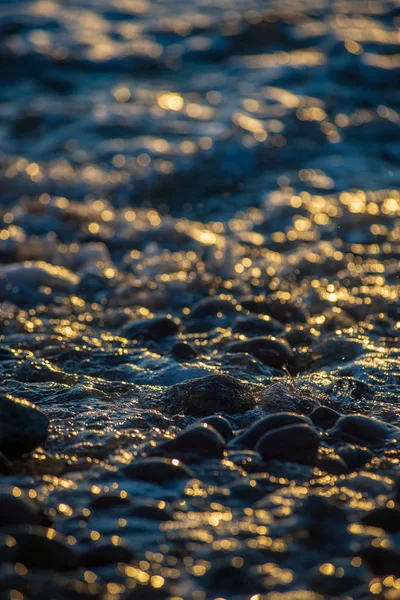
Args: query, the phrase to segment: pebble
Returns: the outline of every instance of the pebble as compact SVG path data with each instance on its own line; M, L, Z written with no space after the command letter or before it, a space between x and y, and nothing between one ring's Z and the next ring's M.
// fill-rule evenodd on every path
M19 526L11 527L6 531L17 541L17 562L21 563L29 568L48 569L52 569L58 571L68 571L77 568L82 560L72 544L68 543L68 539L53 529L49 529L42 527L27 525L21 525Z
M175 519L173 513L164 501L160 502L149 500L142 503L135 504L129 512L129 516L136 518L143 519L147 519L161 522Z
M219 432L210 425L206 423L200 423L191 426L180 433L175 439L169 440L160 444L149 453L152 455L165 455L178 456L183 454L203 457L209 457L222 458L225 447L225 441Z
M363 445L370 447L382 445L390 434L390 429L386 423L377 419L362 415L347 415L339 418L333 429L329 430L332 434L351 443Z
M252 450L237 450L233 449L227 451L227 459L244 470L250 472L261 472L265 470L265 465L263 460L261 454Z
M50 288L55 291L66 292L71 291L75 285L79 283L79 277L64 267L60 266L54 266L48 263L40 261L34 262L28 262L21 263L16 263L0 266L0 298L4 297L4 291L8 288L19 288L27 292L32 291L36 291L41 287L45 286Z
M361 548L358 554L361 558L361 559L367 563L374 574L380 576L395 575L393 576L400 577L400 553L393 548L389 548L380 546L371 545Z
M290 348L286 343L274 338L262 337L256 337L245 341L234 342L228 345L226 349L227 353L248 353L259 359L266 365L279 369L293 364L293 354Z
M290 302L283 302L276 298L261 296L249 296L240 299L240 303L244 309L245 308L256 314L266 314L272 317L282 323L287 323L292 322L301 323L306 320L306 313L302 306Z
M351 470L358 469L364 466L371 460L374 458L374 454L367 448L356 445L350 444L346 444L337 448L337 452L349 468Z
M182 342L180 341L175 343L171 351L172 355L176 360L181 361L188 361L196 358L198 354L196 350L193 345L192 345L187 342Z
M274 413L278 412L298 412L304 414L309 414L319 404L318 400L304 395L300 392L296 391L291 391L284 383L278 382L269 386L264 392L261 397L261 406L268 412Z
M34 405L24 400L15 398L9 395L0 395L0 450L7 458L14 459L31 451L41 444L46 438L48 434L49 422L47 416L39 409Z
M253 449L263 435L269 431L297 423L302 424L310 424L310 419L294 413L284 412L280 412L269 415L260 419L254 423L247 429L234 438L229 445L230 448L245 447L243 448Z
M211 415L218 412L237 413L243 413L256 406L256 398L253 386L245 383L229 375L209 375L196 379L188 380L170 387L164 394L165 409L170 413L182 413L196 416Z
M189 314L190 319L199 319L215 315L219 313L225 314L229 314L237 312L237 304L233 300L224 298L220 296L208 297L201 300L193 305Z
M132 339L151 339L158 340L178 333L180 329L179 323L174 319L170 317L154 317L154 318L138 321L131 322L124 326L122 333L126 337Z
M219 432L227 443L233 436L233 432L231 423L226 418L221 415L210 415L199 420L199 423L204 423L209 425Z
M153 458L138 459L133 462L122 469L122 471L127 478L159 484L164 484L177 479L190 479L195 476L192 470L179 460L166 458L152 457Z
M233 324L232 331L234 333L238 333L250 336L256 336L282 334L284 330L283 325L276 320L268 316L258 316L250 315L248 316L240 316L236 318Z
M39 525L50 526L50 520L41 510L39 505L28 497L17 496L10 492L2 492L0 495L0 528L23 524L34 525ZM20 493L19 487L15 489Z
M116 492L112 493L109 493L97 495L91 500L90 505L91 509L97 511L105 511L123 509L128 507L132 505L132 498L126 493L122 495Z
M383 506L384 507L379 507L367 513L361 518L361 522L365 525L380 528L389 533L397 533L400 529L400 510L396 508L391 508Z
M328 407L320 406L311 411L310 418L314 425L321 427L323 429L329 429L333 427L337 421L341 416L338 412Z
M293 424L270 431L263 435L256 445L255 450L260 453L265 460L277 459L284 462L292 462L302 464L315 464L320 439L317 431L307 424Z
M129 563L133 557L133 551L127 542L117 536L117 540L104 541L100 541L92 545L84 554L82 558L85 565L90 568L112 564L123 563Z

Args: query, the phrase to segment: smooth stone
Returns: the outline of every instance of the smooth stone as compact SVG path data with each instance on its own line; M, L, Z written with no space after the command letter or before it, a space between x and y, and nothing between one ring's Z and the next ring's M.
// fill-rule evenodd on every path
M13 378L20 382L31 383L36 383L51 382L63 384L71 384L75 383L76 378L72 375L63 371L58 367L47 360L43 360L28 359L16 366L12 374Z
M176 384L167 389L162 398L166 404L165 409L170 413L177 413L190 414L196 416L210 415L218 412L241 413L256 407L256 399L253 386L245 383L229 375L208 375Z
M255 450L260 453L265 460L277 459L284 462L292 462L302 464L315 464L320 438L317 431L307 424L293 424L270 431L263 435L256 445Z
M42 512L39 505L28 497L15 497L12 493L2 492L0 495L0 526L1 528L23 524L31 525L48 526L51 524L50 519Z
M12 263L0 267L0 299L5 297L4 290L10 287L25 290L37 290L42 286L48 287L55 291L67 292L73 289L79 281L79 277L64 267L60 266L54 266L48 263L41 261L27 261L22 263Z
M331 455L327 455L322 457L318 457L316 464L316 466L319 470L324 471L330 474L335 475L344 475L348 473L349 469L345 462L337 455L333 454Z
M248 340L235 342L228 345L225 352L232 353L248 353L262 361L266 365L279 369L293 364L293 354L289 346L285 343L274 338L262 337L256 337Z
M303 323L306 319L306 314L302 306L289 302L282 302L276 298L261 296L248 296L240 299L240 303L243 308L247 309L256 314L266 314L282 323L294 323L292 322Z
M169 440L160 444L150 451L149 455L166 455L177 456L182 454L186 455L190 454L196 456L222 458L225 447L225 441L219 432L210 425L205 423L201 423L189 427L180 433L175 439Z
M172 520L175 518L170 508L166 506L165 502L159 502L150 500L146 500L146 501L140 504L135 504L129 512L129 516L136 518L145 519L162 522Z
M92 545L83 555L82 559L85 565L90 568L120 563L129 563L133 557L133 551L125 540L120 539L117 545L109 541L100 541Z
M217 296L213 297L208 297L201 300L194 304L193 304L188 319L197 319L215 315L219 313L228 314L237 312L237 307L240 308L233 300L221 297L222 296Z
M197 352L195 348L187 342L180 341L175 343L173 347L171 352L173 357L177 360L182 361L188 361L193 359L197 357Z
M164 484L177 479L191 479L195 476L192 470L180 461L173 459L157 457L152 458L138 459L133 462L122 469L122 471L127 478L159 484Z
M29 568L48 569L52 569L58 571L66 571L78 568L81 560L80 556L73 546L69 544L67 538L54 530L36 526L26 525L21 525L8 528L7 531L17 542L17 562L21 563Z
M374 574L380 576L393 575L400 578L400 553L392 548L380 547L371 545L360 549L358 553L362 560L367 563Z
M310 424L310 419L294 413L284 412L279 413L275 413L262 418L255 422L247 429L233 439L229 444L229 448L238 448L242 447L250 449L254 449L254 448L262 436L269 431L297 423L302 424Z
M236 318L233 325L232 330L233 333L238 333L251 336L253 335L258 336L267 335L282 334L284 330L283 325L274 319L268 316L258 316L250 315L248 316L241 316Z
M17 562L17 544L15 538L6 534L0 534L0 566L4 563L13 563ZM1 589L1 581L0 583L0 591Z
M314 425L318 426L324 429L329 429L333 427L337 421L341 416L341 414L334 410L328 407L320 406L311 411L310 418Z
M377 446L383 444L390 434L390 429L385 422L362 415L347 415L340 418L335 425L330 431L330 433L352 443L368 446Z
M361 518L361 522L365 525L380 528L389 533L397 533L400 529L400 512L397 508L379 507L369 512Z
M132 505L132 498L128 495L121 496L119 493L115 492L113 493L109 493L97 495L91 500L90 505L90 509L97 511L104 511L118 509L122 509L128 507Z
M260 453L256 452L253 450L241 450L231 449L233 450L228 450L226 458L245 471L253 473L254 472L261 472L265 470L265 464Z
M25 400L15 398L9 395L0 395L0 450L7 458L14 459L33 450L45 440L48 434L49 422L47 416L39 409L36 406Z
M226 418L220 415L210 415L199 420L199 423L204 423L209 425L219 432L227 443L233 436L233 432L231 424Z
M173 335L179 332L180 327L177 321L170 317L154 317L154 318L138 321L131 322L125 325L122 332L125 337L135 339L151 339L156 340Z
M351 444L347 444L337 448L337 453L343 460L349 468L351 470L362 468L367 463L374 458L374 454L367 448L356 445Z

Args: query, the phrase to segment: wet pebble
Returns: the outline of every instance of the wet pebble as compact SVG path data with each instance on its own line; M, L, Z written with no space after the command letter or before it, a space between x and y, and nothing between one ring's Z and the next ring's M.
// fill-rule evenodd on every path
M17 494L21 494L21 490L15 487L14 492L4 492L0 493L0 528L23 524L34 525L41 525L50 526L50 520L42 511L37 503L31 499Z
M117 536L113 536L112 540L106 541L100 541L94 544L83 554L82 559L85 565L90 568L107 565L121 563L129 563L133 557L133 553L132 549L126 541Z
M190 479L194 477L194 473L183 463L176 459L161 458L155 457L136 460L122 469L122 471L127 478L159 484L165 484L171 481L179 479Z
M25 525L19 526L11 527L6 531L16 540L18 546L17 553L17 561L29 568L48 569L52 569L58 571L66 571L77 568L80 563L80 557L74 546L75 541L70 540L53 529Z
M122 494L115 492L113 493L106 493L98 495L93 498L90 503L90 508L95 511L104 511L124 509L132 505L132 500L130 496L126 492Z
M352 444L345 444L347 445L342 445L337 448L337 452L339 456L343 459L347 466L352 470L361 468L374 458L374 455L368 448Z
M281 370L283 367L293 365L293 354L290 348L286 343L274 338L262 337L256 337L245 341L233 342L227 346L226 351L230 353L247 353L253 355L267 365Z
M277 459L284 462L287 461L302 464L314 464L316 460L318 448L320 440L318 433L315 429L306 424L293 424L270 431L263 435L256 445L255 450L260 453L265 460Z
M348 415L340 418L329 432L340 438L355 444L359 444L371 447L382 445L390 434L390 429L387 424L380 420L362 415Z
M227 443L232 437L233 435L232 424L224 417L220 415L211 415L200 419L199 423L200 422L212 426L216 430L217 430Z
M400 529L400 510L396 508L391 508L384 506L383 507L379 507L365 514L361 519L362 523L367 526L378 527L389 533L397 533Z
M232 329L233 333L238 333L250 336L256 336L280 334L283 333L284 329L283 325L274 319L268 316L261 317L249 315L251 316L240 316L235 319Z
M310 418L314 425L321 427L323 429L329 429L333 427L337 421L341 416L336 410L324 406L320 406L311 411Z
M197 352L193 345L192 345L187 342L182 342L180 341L175 343L171 351L172 355L176 360L181 361L188 361L193 359L197 357Z
M157 317L140 321L133 321L124 326L123 331L124 336L130 339L152 339L156 340L173 335L179 332L180 327L177 321L170 317Z
M297 423L302 424L310 424L310 419L294 413L284 412L279 413L275 413L262 418L255 422L248 428L233 439L229 445L232 448L242 447L252 449L254 448L262 436L269 431Z
M218 412L241 413L256 407L256 399L253 386L245 383L229 375L211 375L179 383L169 388L162 397L165 403L165 408L168 412L190 414L195 416L210 415Z
M168 455L172 456L187 455L191 455L194 457L209 457L222 458L225 447L225 441L219 432L210 425L205 423L201 423L189 427L180 433L176 438L160 444L155 448L150 451L150 455Z
M265 464L262 457L260 453L256 452L253 450L237 450L233 449L227 451L227 459L244 470L250 472L261 472L265 470Z
M225 298L222 296L217 296L215 297L211 297L205 298L194 304L193 305L190 312L190 319L200 319L218 314L219 313L226 314L237 313L237 303L229 298Z
M13 459L31 451L46 439L48 433L49 423L47 416L34 405L24 400L15 398L9 395L0 395L0 451L8 458Z
M172 510L168 507L164 501L159 502L150 500L140 503L135 504L129 512L129 516L136 518L143 519L148 519L153 521L157 521L161 522L171 520L174 518Z

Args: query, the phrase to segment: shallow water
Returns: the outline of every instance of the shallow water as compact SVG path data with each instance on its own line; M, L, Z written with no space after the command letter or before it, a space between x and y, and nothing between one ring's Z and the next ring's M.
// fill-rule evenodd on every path
M334 474L311 466L275 461L248 469L249 457L186 458L196 477L188 482L160 485L128 479L121 469L165 439L172 438L201 414L190 402L175 415L172 385L213 374L230 375L245 383L256 404L250 409L223 413L238 431L269 412L290 411L309 414L320 403L343 414L360 413L400 426L399 398L400 114L400 4L395 1L268 1L225 0L221 3L131 0L64 2L42 0L0 4L0 171L1 185L0 208L0 366L2 391L32 401L48 415L52 429L41 448L8 466L1 483L39 499L57 531L74 537L80 550L106 536L123 536L134 549L133 563L72 570L64 577L32 568L14 587L22 597L57 598L83 597L116 598L232 598L397 598L400 573L380 572L355 560L363 543L399 551L397 536L357 525L365 513L389 502L398 471L400 445L394 430L369 463L346 474ZM150 498L170 504L171 518L161 522L129 516L132 506L87 512L93 497L121 490L133 496L132 505ZM333 499L351 521L340 540L331 522L319 538L310 524L313 496ZM273 364L257 352L233 351L229 344L261 336L282 340L291 363ZM188 360L176 359L173 348L178 340L190 342L196 352ZM340 587L342 561L357 573ZM7 565L0 591L8 590L13 566ZM167 316L170 320L144 326L146 319ZM219 296L220 304L200 304L207 296ZM273 393L264 391L277 382L287 386Z

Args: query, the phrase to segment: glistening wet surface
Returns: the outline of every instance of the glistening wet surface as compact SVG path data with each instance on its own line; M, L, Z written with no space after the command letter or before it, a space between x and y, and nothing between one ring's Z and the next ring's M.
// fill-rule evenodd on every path
M0 302L0 600L295 600L400 598L400 416L399 412L400 98L400 5L398 1L205 1L88 0L68 2L43 0L0 4Z

